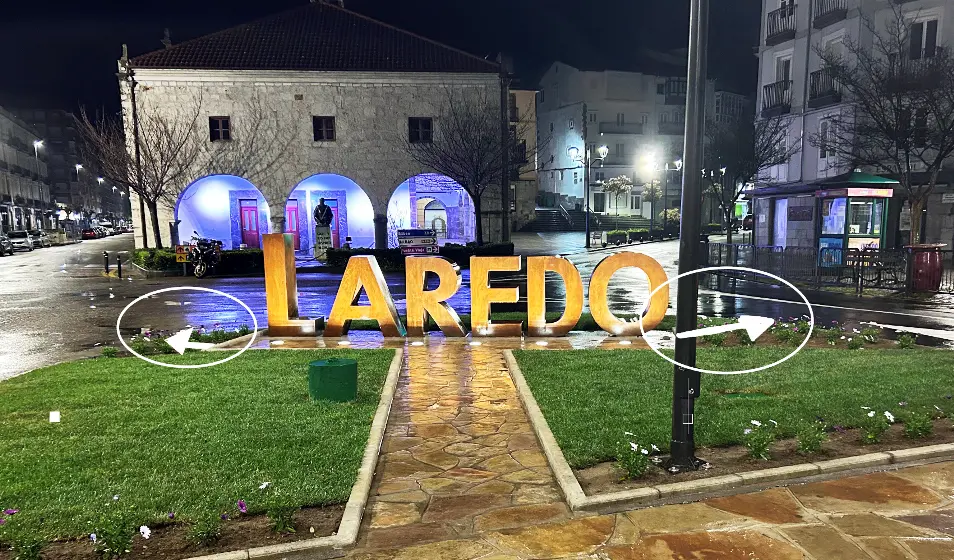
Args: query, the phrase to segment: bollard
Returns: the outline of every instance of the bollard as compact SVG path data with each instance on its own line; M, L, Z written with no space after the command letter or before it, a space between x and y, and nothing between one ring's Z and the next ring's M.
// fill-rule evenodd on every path
M117 258L116 260L118 277L121 279L122 277L122 259L121 254L117 252L116 256Z
M109 273L109 258L108 253L107 251L103 251L104 265L104 269L107 274Z

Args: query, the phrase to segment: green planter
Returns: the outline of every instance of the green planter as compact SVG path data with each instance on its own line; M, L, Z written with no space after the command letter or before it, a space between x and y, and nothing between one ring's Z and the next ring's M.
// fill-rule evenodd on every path
M353 359L330 358L332 359L309 362L308 381L309 396L314 400L329 400L337 402L347 402L357 400L357 362Z

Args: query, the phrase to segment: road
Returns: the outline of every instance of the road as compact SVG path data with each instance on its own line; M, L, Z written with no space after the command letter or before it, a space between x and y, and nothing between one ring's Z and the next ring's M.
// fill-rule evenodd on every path
M118 346L115 324L123 308L140 296L160 289L180 286L210 288L233 295L252 309L261 325L265 326L264 278L258 277L196 279L190 276L150 279L105 277L101 252L108 251L115 266L115 252L132 250L132 235L125 235L0 257L0 379L56 362L99 354L102 345ZM234 328L253 322L241 306L223 297L194 291L163 293L133 305L122 321L122 332L127 336L144 329L178 330L190 326ZM811 296L817 323L874 321L881 323L936 329L954 330L954 303L939 296L921 303L890 302L842 296ZM806 308L790 290L775 290L755 296L740 296L702 289L698 311L704 315L731 316L742 314L787 317L805 314ZM584 253L581 235L561 234L551 237L525 234L516 240L527 252L564 254L576 265L586 284L596 265L617 248ZM299 302L302 316L326 316L330 312L340 276L324 273L299 274ZM608 292L610 309L618 313L638 313L649 291L645 277L640 271L622 270L612 280ZM678 241L669 241L626 247L657 259L671 279L677 275ZM403 273L385 275L399 312L405 309L405 291ZM462 287L449 303L462 314L470 311L469 273L464 270ZM548 309L561 310L563 291L560 283L551 277L547 284ZM518 277L502 277L500 283L521 283ZM676 289L672 289L670 302L674 304Z

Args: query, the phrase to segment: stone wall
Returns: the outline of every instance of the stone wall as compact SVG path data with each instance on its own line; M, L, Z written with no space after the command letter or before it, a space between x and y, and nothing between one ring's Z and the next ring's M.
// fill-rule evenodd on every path
M232 150L250 150L250 139L242 136L242 124L250 121L249 108L259 103L271 112L268 124L282 131L279 136L291 139L288 148L279 148L280 162L270 167L268 173L256 173L254 168L241 175L259 188L271 208L284 208L285 201L300 181L317 173L335 173L352 179L369 195L376 217L384 218L391 193L407 179L418 174L432 171L417 164L405 151L409 117L434 117L435 133L439 133L441 105L448 97L448 88L464 94L483 95L499 104L499 78L494 74L348 73L315 72L195 71L143 69L136 71L140 117L156 112L165 116L185 115L198 104L200 113L196 128L200 138L209 139L208 117L229 116L233 129ZM319 143L313 137L311 116L335 116L336 141ZM164 246L170 244L168 223L174 219L171 206L159 211ZM127 129L131 132L131 104L127 85L120 84ZM495 205L493 197L484 201L483 207L499 221L499 195L497 191ZM270 231L279 231L283 226L284 214L272 211ZM485 232L485 241L499 239L501 229L488 222ZM180 188L206 175L207 168L197 167ZM132 198L134 222L139 227L138 199ZM142 245L141 232L136 232L137 247ZM153 243L151 227L147 224L151 247ZM273 161L275 157L263 156L262 161ZM382 229L386 227L386 220L380 219Z
M816 200L814 196L811 195L795 196L788 198L788 209L787 232L786 247L816 247L815 234L816 222L817 218L816 205ZM803 221L792 219L793 215L793 208L795 213L802 212L811 212L811 219Z

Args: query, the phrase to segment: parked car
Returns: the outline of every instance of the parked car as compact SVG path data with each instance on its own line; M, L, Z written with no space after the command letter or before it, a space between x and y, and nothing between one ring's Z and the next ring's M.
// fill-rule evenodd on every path
M754 218L753 214L747 214L742 221L742 230L748 231L753 229L754 222Z
M50 238L44 231L40 230L30 230L29 233L32 239L33 244L34 248L39 248L48 247L52 246L52 242Z
M86 239L98 239L99 237L98 233L95 229L91 228L86 228L81 231L81 238L85 240Z
M93 230L95 230L97 234L97 238L103 238L107 236L105 228L99 226L94 226Z
M14 251L14 248L8 236L4 233L0 233L0 257L6 254L13 255Z
M22 230L8 232L8 236L15 250L22 250L33 251L34 249L33 240L28 231Z

